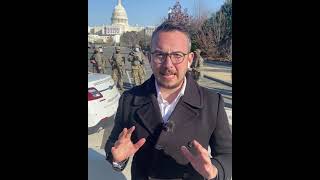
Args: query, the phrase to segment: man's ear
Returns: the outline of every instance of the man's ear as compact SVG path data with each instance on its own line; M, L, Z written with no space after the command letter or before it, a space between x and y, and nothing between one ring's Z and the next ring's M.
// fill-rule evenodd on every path
M191 51L188 55L188 67L189 69L191 65L194 58L194 53L192 52Z
M193 60L194 58L194 53L192 52L191 51L188 55L189 59Z

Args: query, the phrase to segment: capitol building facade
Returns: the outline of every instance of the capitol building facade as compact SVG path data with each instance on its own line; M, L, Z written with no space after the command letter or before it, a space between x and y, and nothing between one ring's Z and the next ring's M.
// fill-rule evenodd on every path
M154 26L140 27L142 26L130 26L128 22L128 19L127 14L125 9L122 5L120 0L118 0L118 4L116 5L112 14L111 21L111 25L105 25L90 27L88 25L88 42L94 43L97 41L101 41L106 42L110 39L111 39L116 43L120 43L120 37L123 33L133 31L137 32L140 31L144 31L146 35L151 35L155 28Z

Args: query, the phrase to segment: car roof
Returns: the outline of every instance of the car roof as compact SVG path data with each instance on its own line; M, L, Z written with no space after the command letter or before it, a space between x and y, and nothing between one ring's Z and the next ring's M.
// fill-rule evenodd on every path
M91 82L103 79L107 79L111 78L111 76L106 74L91 73L88 73L88 82Z

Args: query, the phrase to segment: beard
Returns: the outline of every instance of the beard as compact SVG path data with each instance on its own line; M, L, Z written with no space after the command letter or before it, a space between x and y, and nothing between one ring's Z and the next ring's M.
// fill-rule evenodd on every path
M179 79L178 74L176 71L170 69L164 68L166 69L160 69L158 76L157 78L156 76L156 80L159 86L166 89L174 89L179 87L182 83L184 79L184 78ZM169 75L173 75L174 77L175 78L171 80L167 80L163 78L164 75L169 76Z

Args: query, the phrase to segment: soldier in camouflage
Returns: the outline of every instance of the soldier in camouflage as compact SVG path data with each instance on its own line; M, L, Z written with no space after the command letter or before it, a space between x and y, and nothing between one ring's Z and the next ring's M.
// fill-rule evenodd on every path
M195 55L193 61L191 65L191 71L193 76L196 81L198 81L202 75L201 70L202 65L203 67L203 61L204 61L200 54L201 52L201 50L200 49L196 49L194 52Z
M145 76L146 74L144 65L145 57L141 51L140 50L140 46L135 44L134 49L129 55L128 61L132 62L131 63L132 71L132 76L134 81L134 85L136 86L141 84L144 82Z
M92 62L93 68L93 72L96 73L105 73L106 63L106 59L100 51L99 53L99 49L94 49L94 52L90 59L91 64Z
M112 78L119 88L120 90L124 90L123 87L123 79L122 79L124 75L124 70L125 56L124 58L121 54L120 56L120 47L116 46L118 47L115 47L116 53L114 53L109 61L112 69Z
M91 65L92 63L92 71L90 72L96 73L96 69L98 69L94 66L96 66L95 55L97 52L97 50L95 49L93 49L93 53L90 57L90 60L89 58Z
M99 53L97 54L99 54L98 58L101 63L101 73L106 74L107 72L107 60L108 62L106 55L105 57L103 53L103 49L101 46L99 49Z

